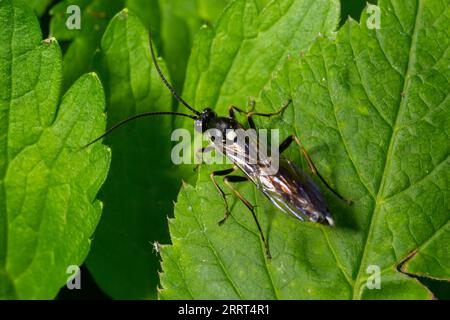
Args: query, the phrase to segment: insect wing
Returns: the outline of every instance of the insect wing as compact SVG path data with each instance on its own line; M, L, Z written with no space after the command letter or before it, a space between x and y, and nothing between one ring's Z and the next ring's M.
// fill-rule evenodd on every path
M256 131L252 129L246 130L241 127L234 130L229 130L226 137L226 141L215 142L214 145L217 150L223 154L245 173L244 174L250 178L253 182L258 183L258 175L265 174L269 170L271 163L270 158L266 156L267 146L263 141L259 141Z
M270 200L273 204L283 211L290 214L303 221L310 220L308 213L310 208L316 208L320 212L327 212L327 207L326 202L319 189L312 179L302 171L293 163L287 159L281 156L279 164L279 171L276 175L259 176L259 186L261 190Z

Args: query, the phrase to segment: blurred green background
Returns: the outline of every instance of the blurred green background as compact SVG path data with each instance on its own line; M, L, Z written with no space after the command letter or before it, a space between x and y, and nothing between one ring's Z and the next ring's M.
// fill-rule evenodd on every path
M177 175L165 179L170 168L164 168L163 159L156 159L144 164L131 164L124 170L113 162L110 177L119 175L119 179L137 179L141 185L150 184L138 178L160 171L155 177L156 181L164 180L160 187L164 190L157 199L150 197L151 189L146 189L147 195L143 193L132 201L135 191L127 188L123 195L117 196L123 186L116 181L108 180L100 193L99 198L108 203L104 210L102 218L95 235L91 252L86 263L82 267L82 290L70 290L63 288L60 292L58 299L107 299L111 298L134 299L155 299L158 282L159 259L152 251L150 242L145 248L136 246L136 250L129 250L130 243L141 243L146 239L156 240L162 243L169 243L170 239L167 228L166 217L172 215L173 207L181 181ZM164 59L168 74L175 88L182 93L187 63L196 32L204 23L212 26L230 0L52 0L30 0L29 4L40 18L40 22L44 37L55 36L62 48L64 56L64 76L63 91L67 90L76 79L87 71L96 70L102 75L102 67L97 58L103 35L111 19L125 7L136 13L147 29L151 29L154 43L160 56ZM349 15L357 21L366 4L366 0L341 0L341 25L345 22ZM81 7L83 28L79 30L70 31L65 27L66 9L71 3ZM419 279L433 290L437 298L450 299L450 287L447 283L425 279ZM127 162L135 150L126 146L121 146L113 139L105 141L112 144L121 165ZM109 125L129 113L136 110L136 106L123 113L115 112L109 120ZM150 211L153 218L147 219L135 212ZM156 150L138 154L142 157L152 157ZM125 213L131 215L122 219L124 208L128 206L132 209ZM269 0L257 0L258 6L263 7ZM144 136L154 136L155 132L149 130ZM175 101L168 102L172 109L176 108ZM113 236L117 241L114 245L108 242ZM140 225L139 231L131 234L135 227ZM120 243L121 239L128 242L121 247ZM137 134L128 131L128 138ZM102 80L114 81L103 75ZM112 102L108 99L110 103L120 105L121 101ZM110 93L106 84L107 99ZM128 155L120 158L120 153ZM127 197L127 192L133 196ZM156 141L149 141L150 145ZM375 0L369 2L376 4ZM149 275L143 278L143 274Z

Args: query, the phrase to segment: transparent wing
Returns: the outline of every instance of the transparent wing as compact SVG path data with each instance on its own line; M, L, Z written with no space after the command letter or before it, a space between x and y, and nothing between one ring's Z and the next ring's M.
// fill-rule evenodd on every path
M229 159L244 172L269 199L273 204L283 211L303 221L306 220L323 223L332 224L333 222L327 208L326 202L319 188L309 176L301 170L293 163L285 157L280 156L276 152L277 160L277 170L273 172L273 167L274 159L273 155L267 156L268 152L261 152L261 150L268 150L267 146L264 142L259 140L256 134L249 134L249 131L239 130L235 130L234 134L228 134L226 144L223 140L214 143L215 148Z
M228 130L225 140L216 141L212 142L216 150L223 154L244 172L253 182L257 183L259 175L263 174L271 164L271 160L264 151L268 148L266 143L262 141L257 141L259 140L255 130L247 130L242 127L232 130Z

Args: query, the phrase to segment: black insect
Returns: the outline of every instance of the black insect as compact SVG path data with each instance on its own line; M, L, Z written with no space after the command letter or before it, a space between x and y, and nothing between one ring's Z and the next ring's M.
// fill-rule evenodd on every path
M176 99L193 113L192 115L179 112L147 112L133 116L117 124L89 144L88 146L98 141L120 126L139 118L158 115L171 115L187 117L193 119L196 131L204 132L213 129L221 133L222 139L215 139L211 137L211 146L200 149L200 152L208 152L214 149L229 158L234 164L233 168L213 172L209 175L224 202L225 208L225 217L219 221L219 225L223 224L230 215L226 194L215 180L215 176L224 176L224 182L251 212L256 224L268 258L271 258L268 241L263 232L254 210L254 206L247 200L233 184L240 182L252 181L260 191L264 193L273 204L281 210L300 220L323 224L330 226L334 226L334 221L329 211L325 200L319 188L309 176L288 159L280 154L294 142L298 145L312 173L316 175L336 196L350 204L351 201L346 200L330 186L317 170L313 162L297 136L291 135L279 145L279 170L274 174L266 174L266 170L270 165L271 157L261 157L257 150L261 147L261 142L254 137L239 140L239 136L246 129L236 120L235 113L238 112L246 115L249 127L256 130L253 116L271 117L281 114L291 104L289 99L278 112L270 113L247 112L234 106L229 107L229 117L220 117L212 109L207 108L200 112L193 108L177 94L162 72L158 63L150 40L151 55L156 69L165 85L171 92ZM259 158L255 161L249 161L249 154L257 154ZM238 169L246 176L230 175ZM229 131L235 133L230 144ZM247 141L243 143L233 143L233 141Z

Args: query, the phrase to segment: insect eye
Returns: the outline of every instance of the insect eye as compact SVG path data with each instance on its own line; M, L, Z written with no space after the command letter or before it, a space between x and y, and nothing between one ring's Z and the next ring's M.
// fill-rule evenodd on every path
M203 112L203 114L205 118L209 118L213 117L215 113L214 112L211 108L205 108Z

